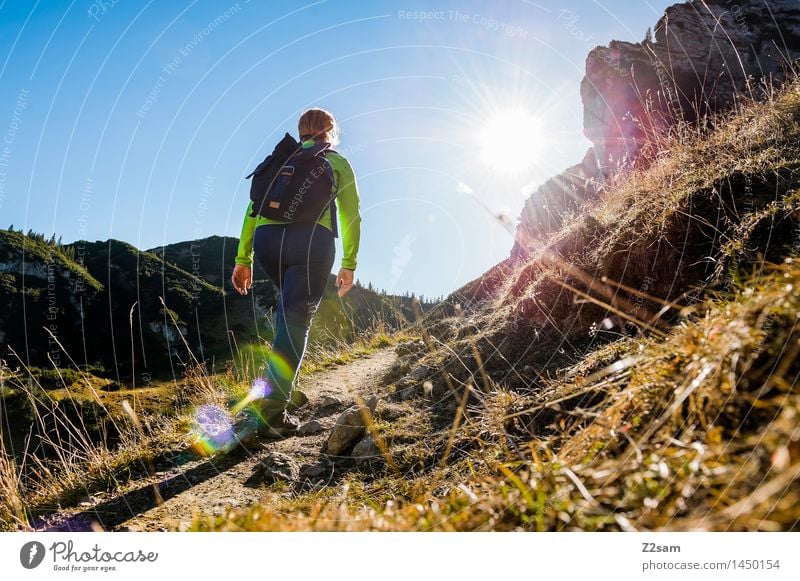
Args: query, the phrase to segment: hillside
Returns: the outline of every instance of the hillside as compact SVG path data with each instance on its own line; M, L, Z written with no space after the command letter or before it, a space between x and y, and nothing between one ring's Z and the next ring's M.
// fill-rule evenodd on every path
M270 341L272 334L269 312L278 302L277 290L256 265L253 290L246 298L231 292L229 281L236 249L236 239L213 237L142 251L123 241L82 241L61 245L15 231L0 230L0 348L4 357L13 365L18 365L17 354L26 365L45 369L82 365L120 381L144 383L156 377L179 377L189 356L187 346L196 357L210 365L230 360L240 347ZM358 286L343 301L336 295L333 274L313 329L312 340L323 344L351 340L360 333L383 326L386 330L397 329L415 319L410 298L389 296Z
M57 331L65 343L75 347L77 353L82 353L81 344L81 310L98 299L105 287L71 256L53 243L46 242L43 237L30 237L20 232L0 230L0 346L12 346L23 359L48 365L48 357L59 362L61 353L45 329ZM8 352L3 348L3 358Z
M201 343L212 353L222 353L228 346L223 331L221 342L210 330L224 328L224 318L219 308L223 301L223 292L185 271L129 244L114 240L92 242L80 241L66 245L49 245L18 232L0 231L0 248L4 256L5 283L0 299L9 305L3 327L5 334L0 341L4 357L18 365L19 361L11 353L12 348L26 365L45 368L90 365L105 370L117 379L128 376L135 370L139 378L169 373L174 363L173 358L184 353L184 346L178 337L178 331L186 337L191 347L201 352Z
M489 293L493 300L491 308L479 314L481 331L478 338L490 369L496 357L491 346L503 342L501 366L518 363L530 364L530 344L564 347L568 357L579 357L596 342L631 333L668 329L676 320L676 309L660 310L673 301L686 306L703 299L710 290L731 292L733 283L764 270L766 263L780 263L797 251L797 222L794 211L800 166L798 123L798 84L793 84L769 104L756 104L723 123L708 136L688 136L648 169L623 173L605 185L604 196L516 261L506 266L507 274ZM471 285L455 293L449 300L468 303L475 291Z
M237 253L238 239L226 236L210 236L199 240L180 242L148 249L147 252L157 255L162 259L196 276L217 287L223 287L229 280L232 273L235 258ZM267 276L256 262L254 266L253 278L257 280L264 280Z

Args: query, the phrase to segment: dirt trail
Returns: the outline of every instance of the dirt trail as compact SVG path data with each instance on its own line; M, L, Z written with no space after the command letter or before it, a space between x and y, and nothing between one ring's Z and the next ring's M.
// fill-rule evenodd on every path
M260 440L254 444L211 459L201 458L189 451L179 451L171 459L171 465L161 466L154 476L127 484L124 492L104 497L97 495L83 503L80 508L59 513L42 520L36 528L43 530L73 531L98 529L98 525L106 530L149 531L182 528L190 523L195 513L221 514L228 508L245 507L259 501L263 496L264 479L260 469L261 462L267 455L276 452L287 454L302 468L325 462L321 449L338 415L352 403L356 394L362 396L381 395L381 377L397 357L392 349L383 350L345 365L318 372L302 378L298 387L309 397L309 402L296 413L303 423L315 418L326 429L314 435L297 436L283 440ZM322 407L321 402L328 395L342 400L342 405ZM321 477L333 484L334 472L329 471ZM155 493L156 486L163 502L159 503Z

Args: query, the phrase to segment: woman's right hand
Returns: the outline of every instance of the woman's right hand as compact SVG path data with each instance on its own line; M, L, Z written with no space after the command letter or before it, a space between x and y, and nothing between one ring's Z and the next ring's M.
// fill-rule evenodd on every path
M242 295L247 295L248 289L250 289L252 285L252 270L248 267L240 265L235 265L231 279L232 284L234 289Z

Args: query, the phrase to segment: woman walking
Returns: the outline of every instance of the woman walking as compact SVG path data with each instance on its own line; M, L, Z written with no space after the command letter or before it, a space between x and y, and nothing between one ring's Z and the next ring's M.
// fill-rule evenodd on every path
M327 111L315 108L304 112L299 119L298 128L301 141L293 156L319 159L327 172L332 171L333 185L330 198L333 202L322 211L315 214L316 221L295 221L264 217L262 212L255 212L252 198L244 218L231 282L237 292L245 296L252 283L253 255L280 292L280 298L275 319L275 337L266 364L266 374L255 381L254 390L264 397L256 405L260 418L270 435L287 437L296 431L298 421L286 411L306 347L311 322L322 298L335 258L335 236L341 231L343 255L336 282L341 297L352 288L360 237L359 195L353 170L346 158L329 148L338 143L338 126L333 116ZM288 180L299 181L300 177L284 171ZM280 217L292 217L293 213L285 212Z

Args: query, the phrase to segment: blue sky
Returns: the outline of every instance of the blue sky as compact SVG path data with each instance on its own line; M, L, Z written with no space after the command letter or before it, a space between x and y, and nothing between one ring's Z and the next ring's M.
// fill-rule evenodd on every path
M125 0L24 1L0 0L0 226L57 234L65 241L120 239L142 248L213 235L238 236L248 197L248 182L243 179L285 131L296 133L296 118L305 107L321 106L334 112L344 130L339 150L349 158L358 176L363 221L357 278L388 290L436 296L453 290L508 256L513 238L490 214L501 210L516 219L524 201L524 192L579 160L590 143L583 137L579 87L587 51L612 39L639 41L671 2L509 0L501 2L212 1L156 2ZM509 139L508 148L531 150L532 163L524 172L501 176L480 159L477 137L488 118L508 109L524 109L540 121L539 130Z

